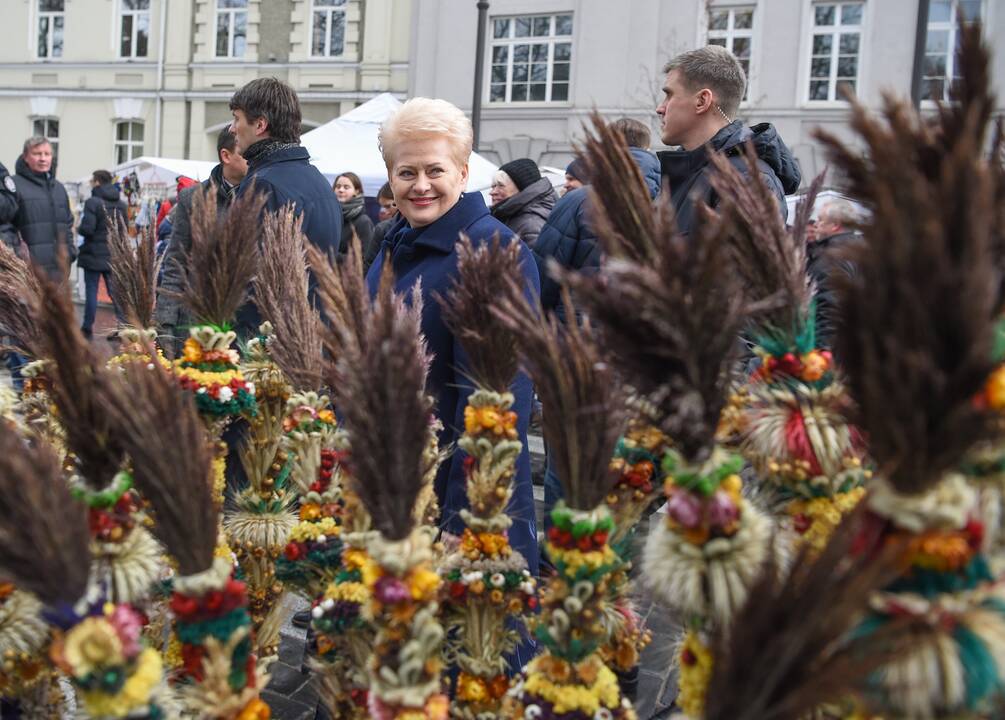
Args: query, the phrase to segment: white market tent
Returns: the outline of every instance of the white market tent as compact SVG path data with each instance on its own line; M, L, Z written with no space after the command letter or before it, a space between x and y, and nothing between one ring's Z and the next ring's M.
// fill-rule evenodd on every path
M162 185L169 187L174 187L178 176L185 176L200 182L209 178L210 174L216 163L211 161L206 161L142 156L109 169L113 176L122 177L135 172L141 184ZM77 182L85 183L91 179L89 175Z
M388 93L383 93L349 112L302 135L301 143L309 151L312 162L331 183L340 172L352 171L361 177L365 196L376 196L380 188L387 180L387 171L378 146L378 133L381 123L401 106L401 102ZM493 174L497 171L497 166L473 152L469 162L468 191L486 191L490 188Z

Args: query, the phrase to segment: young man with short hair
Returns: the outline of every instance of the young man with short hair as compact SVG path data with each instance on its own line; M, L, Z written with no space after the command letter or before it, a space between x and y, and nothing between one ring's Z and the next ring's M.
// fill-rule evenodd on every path
M679 229L686 234L692 230L697 218L696 208L701 201L715 207L718 201L711 187L709 153L723 153L740 172L748 174L744 145L751 141L756 151L758 170L778 199L782 216L786 214L784 195L797 191L801 180L799 168L789 150L770 123L762 123L749 128L736 118L746 87L746 74L732 53L720 46L707 46L676 56L664 68L663 98L656 110L661 120L661 139L665 145L680 146L681 150L658 152L663 179L668 183Z
M162 260L162 275L158 286L155 310L155 322L162 345L169 356L174 357L184 341L182 330L191 322L181 305L179 294L183 290L187 271L186 258L191 246L191 214L195 192L205 192L214 187L218 217L222 216L230 206L238 186L247 174L248 164L237 149L235 137L226 126L219 133L217 139L218 164L212 170L208 180L179 191L176 207L171 214L171 235Z

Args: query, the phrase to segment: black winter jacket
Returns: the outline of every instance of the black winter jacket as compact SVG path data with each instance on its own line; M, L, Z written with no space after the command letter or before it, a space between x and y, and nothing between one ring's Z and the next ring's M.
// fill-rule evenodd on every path
M826 238L821 238L807 245L807 273L816 286L815 299L816 338L818 347L830 349L837 326L837 294L835 290L835 277L842 275L850 277L857 272L849 260L840 257L841 250L862 241L860 236L853 232L843 232Z
M227 186L222 175L222 165L218 164L212 171L209 179L197 185L186 188L179 193L177 202L170 215L171 234L163 255L161 277L157 292L154 318L159 334L167 336L175 336L179 330L190 324L191 320L180 301L178 294L183 290L187 273L186 258L191 248L191 215L195 192L206 192L212 187L216 187L217 216L223 215L231 203L236 188Z
M537 240L542 228L549 217L558 199L549 179L542 177L514 195L502 201L491 208L492 215L502 222L530 246Z
M46 272L51 279L62 282L67 277L60 267L58 249L62 244L68 255L68 262L77 256L72 230L74 221L66 191L63 185L54 178L54 170L41 174L31 171L23 157L19 157L16 164L15 182L17 190L19 207L14 220L14 224L27 248L31 260Z
M746 176L748 171L743 146L748 141L753 142L757 154L759 172L779 201L779 208L783 218L788 215L784 196L797 190L801 181L801 174L795 159L772 125L763 123L748 128L738 119L723 128L704 146L690 151L664 151L658 153L663 179L668 182L679 231L685 235L691 232L697 219L697 206L702 201L714 208L718 205L718 199L712 189L709 176L711 171L708 155L709 150L724 153L733 165Z
M90 198L85 201L78 233L84 237L84 242L79 251L77 262L79 267L92 271L109 272L111 268L111 257L108 241L108 223L125 223L127 219L125 202L121 199L119 189L110 183L95 187Z
M531 247L539 271L541 283L541 303L545 311L554 310L560 317L564 317L564 310L561 306L561 286L548 272L548 260L553 259L561 266L568 269L581 270L599 266L601 251L596 235L588 216L589 206L589 186L570 191L559 200L537 239Z
M0 241L12 248L18 248L20 241L17 231L13 223L18 210L18 201L13 178L9 174L7 168L0 162Z
M345 203L340 203L343 219L343 224L341 232L341 249L338 257L344 257L348 250L354 230L359 240L365 258L372 245L374 230L374 224L365 211L365 201L363 196L357 196Z

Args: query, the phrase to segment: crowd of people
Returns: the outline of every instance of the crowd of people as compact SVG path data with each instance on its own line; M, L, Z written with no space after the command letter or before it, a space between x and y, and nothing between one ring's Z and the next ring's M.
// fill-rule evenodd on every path
M214 213L220 225L238 221L231 211L234 206L260 197L261 225L291 208L308 245L340 273L355 267L357 247L369 296L379 297L390 267L395 293L421 305L420 330L429 354L424 386L437 421L439 448L455 448L471 427L473 399L486 389L476 386L471 370L479 365L442 300L457 290L459 270L472 250L498 243L515 257L507 281L574 335L583 309L568 307L563 270L588 278L600 273L606 259L598 205L612 188L594 184L597 158L583 154L568 164L560 193L532 157L505 161L492 178L488 203L481 193L466 191L473 137L470 121L458 107L439 99L411 98L380 127L380 147L388 178L375 197L379 211L371 217L361 178L349 167L330 182L312 163L299 138L302 116L296 92L275 78L250 81L231 97L232 123L216 137L217 164L206 181L183 186L157 229L161 262L152 317L158 344L168 361L193 354L190 328L206 319L192 317L186 297L194 235L205 228L204 213ZM722 166L769 189L773 223L787 219L785 196L797 192L803 183L796 160L771 123L748 126L737 117L747 84L742 66L727 49L710 45L677 56L665 65L658 108L659 143L674 149L654 152L650 126L633 118L618 118L609 125L647 213L669 207L677 233L686 241L698 242L704 220L723 203ZM90 194L76 223L65 188L56 180L52 145L43 137L28 138L12 175L0 164L0 239L54 281L66 284L70 261L84 272L85 300L80 329L86 339L93 337L100 283L114 284L109 234L128 227L128 209L108 170L93 171ZM558 559L541 551L535 513L528 434L536 398L531 373L520 367L508 388L512 427L504 432L521 446L512 462L505 537L532 577L554 576ZM853 204L837 199L819 207L806 234L806 279L816 287L814 353L828 353L835 330L840 283L856 272L835 250L859 244ZM439 511L438 528L445 538L469 537L471 459L457 451L440 465L432 482ZM252 292L227 328L235 346L248 347L262 337L264 317ZM553 510L567 491L561 468L549 447L545 475L545 531L552 539ZM525 668L537 650L535 642L524 635L509 659L512 669ZM310 303L325 321L317 265L306 272ZM6 356L16 382L27 359L14 341ZM235 422L222 439L235 453L248 429ZM116 318L123 327L134 320L115 307ZM621 687L631 687L631 672L625 672ZM543 413L560 411L545 404Z

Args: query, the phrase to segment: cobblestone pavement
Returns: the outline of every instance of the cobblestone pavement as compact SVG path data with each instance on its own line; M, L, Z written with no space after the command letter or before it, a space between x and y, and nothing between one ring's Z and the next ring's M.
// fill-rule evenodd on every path
M676 676L670 670L674 640L680 628L669 612L654 602L645 589L639 588L636 601L639 612L652 634L652 643L642 652L635 708L641 720L669 718L676 691ZM326 716L317 711L317 694L313 686L311 674L302 671L305 646L306 631L293 627L290 621L294 612L307 607L307 602L289 595L285 601L289 617L281 632L281 641L278 658L271 667L271 679L262 696L272 708L274 720L325 720ZM116 346L104 339L115 327L115 320L110 308L99 307L92 344L102 357L111 357ZM543 476L543 445L538 437L531 437L533 471L535 482L540 483ZM543 487L539 483L534 487L539 528L543 511ZM643 543L649 527L645 520L638 530L637 543ZM0 371L0 384L10 385L8 372ZM83 309L78 305L78 316Z

